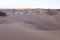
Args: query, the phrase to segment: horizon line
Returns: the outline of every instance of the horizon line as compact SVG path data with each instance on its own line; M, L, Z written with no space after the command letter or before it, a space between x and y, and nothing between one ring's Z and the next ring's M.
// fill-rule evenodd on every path
M24 9L22 10L27 9L60 9L60 8L0 8L1 9Z

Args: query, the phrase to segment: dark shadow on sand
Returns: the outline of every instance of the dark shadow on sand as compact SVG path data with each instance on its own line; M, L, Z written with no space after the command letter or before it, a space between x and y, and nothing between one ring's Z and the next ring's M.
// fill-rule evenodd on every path
M22 22L33 25L36 29L41 30L43 30L43 25L42 25L31 20L21 19L16 19L17 22Z
M50 29L52 28L46 28L42 25L39 23L35 22L31 20L23 19L16 19L17 22L22 22L33 25L37 30L45 30L46 31L51 30L49 31L54 30L60 30L60 29L54 29L56 28Z

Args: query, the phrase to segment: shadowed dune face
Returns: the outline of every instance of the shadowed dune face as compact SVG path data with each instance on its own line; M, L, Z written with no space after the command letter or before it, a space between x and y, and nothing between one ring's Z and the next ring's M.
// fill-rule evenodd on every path
M60 40L60 11L57 9L56 10L50 10L50 9L28 9L28 10L14 10L12 11L12 9L7 11L6 10L0 10L6 12L8 16L5 17L0 17L0 40ZM24 13L22 15L20 13ZM20 11L20 12L17 12L17 11ZM10 14L10 13L12 13ZM15 13L16 12L16 13ZM27 14L27 15L26 15Z

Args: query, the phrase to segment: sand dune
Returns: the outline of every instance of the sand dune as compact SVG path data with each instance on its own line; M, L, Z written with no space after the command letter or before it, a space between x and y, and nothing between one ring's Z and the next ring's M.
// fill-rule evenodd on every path
M3 20L8 20L8 23L2 23L2 24L0 24L0 40L60 40L60 30L51 30L51 27L50 30L48 30L49 29L49 27L46 30L45 27L43 27L41 28L41 26L38 24L39 22L37 20L34 19L31 19L31 18L26 18L24 19L24 17L21 17L21 18L20 17L10 17L10 18L9 17L3 18ZM39 25L39 27L37 27L36 25ZM52 27L52 29L55 27ZM18 20L16 20L17 18ZM40 27L40 28L39 27ZM42 29L42 30L41 30Z
M37 14L23 15L12 15L5 17L0 17L0 40L60 40L60 14L52 15L53 16L44 14L44 12L43 12L39 14Z
M38 30L34 29L34 27L30 25L18 22L17 23L5 24L1 24L0 27L0 40L60 40L60 31L46 31ZM27 28L27 26L28 26L28 27ZM30 27L30 28L29 29L29 27Z

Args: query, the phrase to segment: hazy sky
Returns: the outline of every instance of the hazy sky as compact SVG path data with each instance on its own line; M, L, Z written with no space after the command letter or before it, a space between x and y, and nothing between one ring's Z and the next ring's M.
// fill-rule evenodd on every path
M60 8L60 0L0 0L0 8Z

